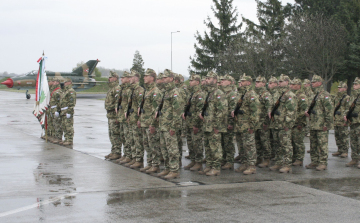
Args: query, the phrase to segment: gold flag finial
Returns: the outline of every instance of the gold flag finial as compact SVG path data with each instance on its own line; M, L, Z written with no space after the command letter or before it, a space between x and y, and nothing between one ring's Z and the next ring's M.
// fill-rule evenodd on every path
M43 57L44 55L44 49L43 51Z

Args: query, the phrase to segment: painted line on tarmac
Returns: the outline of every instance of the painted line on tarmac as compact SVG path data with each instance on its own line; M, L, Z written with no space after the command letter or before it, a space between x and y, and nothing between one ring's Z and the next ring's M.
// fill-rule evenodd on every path
M79 193L69 193L71 194L67 194L59 196L43 201L41 201L31 205L16 209L1 213L0 212L0 217L3 217L14 214L24 211L34 208L36 208L42 205L44 205L57 201L61 200L65 198L77 195Z

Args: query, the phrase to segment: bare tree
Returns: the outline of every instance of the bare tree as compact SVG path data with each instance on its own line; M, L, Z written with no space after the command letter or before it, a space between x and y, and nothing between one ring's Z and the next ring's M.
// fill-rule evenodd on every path
M310 77L315 74L321 76L325 81L324 86L330 84L334 75L338 70L340 64L343 60L344 54L346 50L346 30L341 24L334 20L328 18L321 14L311 15L304 14L299 16L294 17L286 27L287 35L285 39L286 62L295 74L306 73Z

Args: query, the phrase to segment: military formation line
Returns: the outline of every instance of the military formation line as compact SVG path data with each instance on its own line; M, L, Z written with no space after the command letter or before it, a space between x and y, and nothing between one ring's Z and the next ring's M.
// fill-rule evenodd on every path
M192 161L182 168L210 176L219 176L222 170L234 170L234 161L242 164L234 171L248 175L256 173L256 168L265 168L282 173L291 173L293 166L302 166L305 154L304 136L310 133L310 152L311 161L305 168L322 171L327 169L328 153L328 140L329 130L334 128L338 151L331 155L344 158L348 156L350 138L352 160L346 166L359 168L360 138L360 99L360 79L356 78L353 84L351 97L347 95L347 85L344 81L339 83L337 96L333 96L324 90L323 79L315 74L311 81L306 79L302 81L297 78L290 80L289 76L272 77L268 80L261 76L257 77L254 84L253 79L245 74L241 76L237 85L234 78L229 75L220 76L211 71L204 77L194 74L189 78L189 86L185 85L183 77L167 69L157 75L155 70L148 68L144 76L144 87L139 86L140 74L134 70L124 73L119 86L119 77L115 72L111 72L109 78L109 90L106 95L105 106L107 113L109 137L112 145L111 151L105 158L130 168L167 179L172 179L180 176L179 170L182 166L182 138L186 138L189 154L186 158ZM76 97L75 92L71 87L71 80L60 80L56 78L50 82L52 89L51 108L49 112L50 122L53 129L48 128L48 134L53 142L72 146L73 132L73 116ZM240 153L235 158L235 142ZM58 86L61 82L65 83L63 89ZM144 163L145 150L147 155ZM62 140L63 131L65 140Z

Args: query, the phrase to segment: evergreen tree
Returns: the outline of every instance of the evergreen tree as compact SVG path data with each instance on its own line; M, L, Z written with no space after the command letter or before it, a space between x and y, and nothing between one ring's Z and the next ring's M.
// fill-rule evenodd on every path
M209 32L205 31L204 36L201 36L198 30L195 36L198 43L195 43L194 46L196 52L194 56L190 57L191 63L190 71L196 73L203 75L209 71L214 70L221 75L224 72L221 69L221 62L219 58L220 54L222 54L230 44L239 34L242 24L237 25L237 19L238 15L237 11L237 7L233 8L233 0L213 0L214 6L211 7L213 13L218 21L219 28L213 23L209 17L203 22L209 28Z
M131 70L135 70L136 71L141 75L140 80L140 84L142 87L144 83L144 79L145 69L142 67L144 66L144 62L141 55L140 54L138 50L136 50L134 55L133 64L131 68Z

